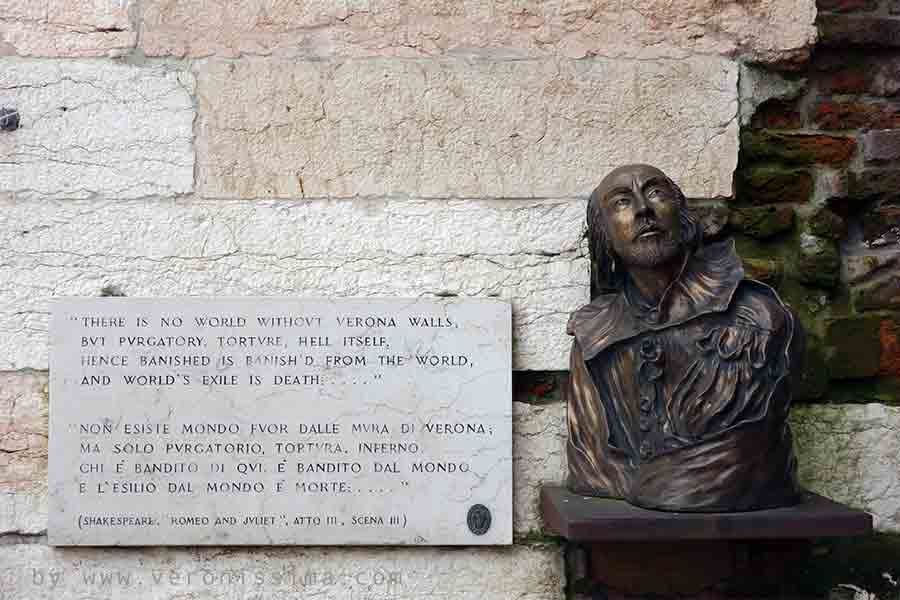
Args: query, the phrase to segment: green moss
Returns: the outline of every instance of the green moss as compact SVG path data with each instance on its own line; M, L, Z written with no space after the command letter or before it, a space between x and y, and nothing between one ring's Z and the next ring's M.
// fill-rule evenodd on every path
M516 534L515 539L515 543L520 544L552 544L561 545L566 543L566 539L559 536L545 533L540 530L529 530L528 532Z
M792 207L788 205L769 205L765 206L741 207L732 210L729 219L729 226L753 238L764 239L789 231L793 228L793 222L794 212Z
M802 233L799 240L799 251L796 257L794 274L798 281L810 286L825 288L835 288L839 282L840 270L840 258L836 243L832 240Z
M839 164L848 162L854 155L856 148L855 138L822 134L780 133L768 131L745 131L741 136L741 154L744 159L763 161L772 160L797 164L811 164L816 163Z
M801 230L811 235L832 240L837 240L841 238L846 234L847 226L845 220L826 207L818 207L808 210L798 209L797 216Z
M743 168L737 173L736 184L737 199L739 204L754 205L785 203L805 203L810 199L813 189L812 175L806 170L785 168L779 165L757 165Z

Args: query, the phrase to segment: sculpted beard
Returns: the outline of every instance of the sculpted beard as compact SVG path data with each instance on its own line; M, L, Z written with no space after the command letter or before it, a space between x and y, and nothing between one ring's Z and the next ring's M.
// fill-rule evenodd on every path
M659 235L641 238L640 234L651 228L659 228L658 223L653 219L644 219L636 223L637 237L623 247L616 250L624 264L642 267L652 267L669 263L680 256L680 241L673 236L671 231L664 231Z

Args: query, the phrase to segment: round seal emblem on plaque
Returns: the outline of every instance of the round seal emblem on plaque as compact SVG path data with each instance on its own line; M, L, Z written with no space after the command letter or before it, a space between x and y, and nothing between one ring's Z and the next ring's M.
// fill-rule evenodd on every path
M467 523L471 532L476 535L484 535L490 528L492 519L490 510L485 506L481 504L476 504L470 507L467 517Z

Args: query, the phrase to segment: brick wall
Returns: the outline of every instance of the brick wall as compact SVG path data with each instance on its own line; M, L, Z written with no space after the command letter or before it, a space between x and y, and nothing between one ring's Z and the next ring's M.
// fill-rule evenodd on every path
M752 78L769 78L769 97L758 99L743 116L740 158L732 223L745 235L745 255L750 259L775 261L779 287L802 317L811 335L806 384L798 399L832 402L876 401L893 403L897 382L896 310L900 307L898 200L900 196L900 103L900 41L892 33L899 25L896 3L850 0L819 2L818 24L821 37L807 66L793 73L752 73Z

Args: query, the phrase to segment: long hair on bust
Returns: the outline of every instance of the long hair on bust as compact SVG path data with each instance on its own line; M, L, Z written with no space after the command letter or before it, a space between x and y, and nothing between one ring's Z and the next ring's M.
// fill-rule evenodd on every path
M588 241L591 266L591 299L601 294L620 291L624 289L626 274L620 262L617 267L615 254L609 241L603 217L603 211L600 199L600 190L599 185L590 195L586 213L587 229L586 234ZM673 190L678 207L682 242L691 254L702 244L702 229L689 214L686 199L682 191L668 176L666 180Z

